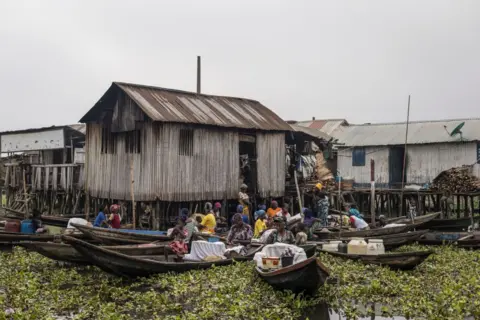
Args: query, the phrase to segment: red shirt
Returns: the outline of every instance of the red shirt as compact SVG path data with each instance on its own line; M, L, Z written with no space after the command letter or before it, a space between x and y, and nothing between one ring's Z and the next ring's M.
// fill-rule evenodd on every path
M111 224L112 228L119 229L120 229L120 218L118 214L113 214L113 220L111 220Z

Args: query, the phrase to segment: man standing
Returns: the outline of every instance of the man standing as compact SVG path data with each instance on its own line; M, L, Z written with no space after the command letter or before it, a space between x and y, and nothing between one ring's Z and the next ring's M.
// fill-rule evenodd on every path
M317 217L321 221L322 227L327 227L328 223L327 224L327 219L329 211L329 203L327 195L323 190L323 186L320 182L315 185L315 205L316 205L315 209Z

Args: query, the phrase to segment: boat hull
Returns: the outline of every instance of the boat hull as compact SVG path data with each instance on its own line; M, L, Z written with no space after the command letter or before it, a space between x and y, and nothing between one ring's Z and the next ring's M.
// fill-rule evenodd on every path
M295 293L299 293L304 292L308 294L313 294L317 291L318 287L324 284L329 275L327 268L318 260L316 254L308 259L294 265L270 272L266 272L261 269L262 268L256 267L257 274L264 280L276 289L283 290L289 290Z

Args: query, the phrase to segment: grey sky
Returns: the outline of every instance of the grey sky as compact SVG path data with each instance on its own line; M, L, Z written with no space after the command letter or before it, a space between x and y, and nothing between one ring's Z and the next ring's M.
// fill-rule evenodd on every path
M202 55L202 91L206 93L246 97L258 100L286 119L306 120L314 116L318 118L345 118L354 123L405 120L408 93L412 94L412 120L470 117L479 117L480 93L480 1L441 0L423 1L278 1L47 1L1 0L0 5L0 96L1 100L0 131L58 124L75 123L100 97L113 81L133 82L194 91L196 55Z

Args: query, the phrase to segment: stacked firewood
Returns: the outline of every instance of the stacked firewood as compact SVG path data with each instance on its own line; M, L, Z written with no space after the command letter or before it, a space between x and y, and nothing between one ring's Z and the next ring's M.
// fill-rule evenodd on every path
M431 190L444 192L447 191L453 193L461 193L474 192L480 189L480 180L472 174L472 166L461 166L463 167L452 168L444 171L439 174L433 181L431 186Z

